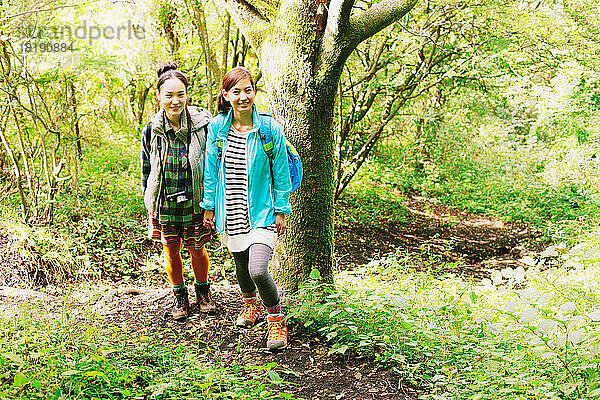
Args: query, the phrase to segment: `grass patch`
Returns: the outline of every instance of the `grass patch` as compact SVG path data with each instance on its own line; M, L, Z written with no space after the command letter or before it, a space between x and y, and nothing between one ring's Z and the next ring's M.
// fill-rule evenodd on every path
M138 216L146 213L141 196L140 179L139 142L124 139L118 140L104 140L86 149L81 166L78 183L73 182L60 193L60 206L57 210L57 221L61 223L67 223L84 218L92 218L124 223L130 222Z
M29 226L19 223L17 198L14 194L2 207L2 216L0 224L15 247L23 249L25 258L34 260L38 268L46 277L46 283L62 282L65 278L77 281L81 278L140 277L148 253L152 253L151 244L146 240L145 210L140 192L139 161L139 142L126 138L105 139L85 149L79 173L58 192L54 224L46 226ZM36 285L44 284L43 280L32 283L23 271L23 282Z
M548 238L556 242L564 241L572 246L584 240L586 234L600 223L600 193L598 182L600 164L595 155L600 149L600 141L581 144L570 141L559 141L553 144L519 144L508 141L495 143L491 148L476 142L466 144L464 152L449 153L441 148L439 153L421 168L416 168L417 162L409 156L402 158L402 154L410 154L411 149L393 141L380 144L375 158L361 169L357 175L358 188L361 181L366 180L402 192L414 191L428 197L435 197L441 201L468 211L497 216L509 221L532 224ZM448 143L456 145L455 138L450 138ZM354 210L358 215L362 210Z

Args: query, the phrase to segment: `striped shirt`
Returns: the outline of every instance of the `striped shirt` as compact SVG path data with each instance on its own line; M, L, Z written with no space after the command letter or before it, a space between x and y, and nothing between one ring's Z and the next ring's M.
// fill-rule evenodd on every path
M225 205L226 213L226 231L228 235L233 236L249 233L250 229L248 214L248 178L246 160L246 140L249 132L242 133L231 127L228 137L228 145L224 157L226 181Z
M241 133L231 126L228 138L228 144L224 156L226 187L225 199L227 244L231 251L239 251L254 243L263 243L273 248L276 238L276 227L274 223L266 227L260 227L250 230L248 207L248 179L246 150L247 136L252 131Z

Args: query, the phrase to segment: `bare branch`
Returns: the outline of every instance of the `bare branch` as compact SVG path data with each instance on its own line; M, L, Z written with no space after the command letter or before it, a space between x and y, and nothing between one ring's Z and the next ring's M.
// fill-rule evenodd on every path
M224 34L222 54L222 61L221 65L222 69L222 73L221 76L224 76L227 71L228 65L229 41L231 26L231 17L227 11L224 26Z
M363 12L350 18L351 36L355 42L357 44L377 33L402 17L410 11L416 4L418 0L384 0L372 6Z
M353 82L352 86L356 86L364 82L369 81L375 76L378 71L382 69L389 64L389 61L384 63L379 63L380 58L383 53L385 48L386 48L389 37L385 37L381 43L372 60L369 66L369 70L361 77L357 81Z
M398 102L396 102L397 98L393 96L387 98L384 108L384 114L381 121L371 133L369 137L362 147L354 157L350 166L341 179L338 181L335 196L335 200L337 200L343 191L363 164L380 137L390 120L393 119L399 110L405 103L405 99L402 99Z
M221 80L222 78L221 72L222 70L216 59L216 55L211 48L208 36L208 31L206 23L205 10L202 1L194 0L191 1L185 0L186 6L194 13L193 21L200 34L200 42L202 47L205 65L207 82L207 98L208 108L211 113L214 112L213 107L216 97L215 91L213 91L213 87L217 85Z
M45 12L52 11L60 9L75 7L82 5L82 3L77 3L79 4L61 5L47 8L43 9L33 9L6 16L7 17L0 18L0 22L2 22L10 20L15 18L24 16L36 13L40 13Z
M374 90L367 90L367 91L356 113L356 115L353 121L353 124L360 122L366 115L370 109L374 102L374 101L378 94L378 92Z
M3 115L7 115L7 118L4 122L2 127L0 130L0 141L3 145L7 155L11 161L13 166L17 188L20 196L21 204L21 208L23 216L27 216L29 212L29 208L28 203L25 192L22 182L22 174L18 159L11 147L9 142L7 138L4 133L6 125L8 118L8 112L4 110L8 107L3 107Z

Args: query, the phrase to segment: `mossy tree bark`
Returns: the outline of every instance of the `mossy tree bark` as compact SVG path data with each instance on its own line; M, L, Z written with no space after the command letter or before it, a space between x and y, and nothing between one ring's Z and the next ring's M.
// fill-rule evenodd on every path
M292 196L293 213L288 220L288 231L282 238L282 243L276 251L276 261L273 271L280 284L290 290L295 290L308 276L314 267L325 281L332 282L333 273L334 164L334 147L333 114L336 92L344 64L358 44L400 18L413 8L418 0L384 0L365 10L355 8L355 0L220 0L256 51L275 118L284 125L286 135L299 151L304 165L304 177L302 185Z

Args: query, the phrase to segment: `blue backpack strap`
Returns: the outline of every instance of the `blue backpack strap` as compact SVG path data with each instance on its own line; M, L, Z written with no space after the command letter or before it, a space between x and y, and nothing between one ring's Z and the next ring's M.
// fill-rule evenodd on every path
M272 118L272 114L264 112L259 112L260 117L261 115L260 121L259 134L263 148L269 159L272 162L274 158L274 151L273 138L272 133L270 127L270 122L269 118ZM269 117L267 118L261 118L263 117Z
M273 135L271 129L271 122L269 118L272 118L271 114L263 112L259 112L260 117L260 123L259 134L264 150L268 157L270 166L273 183L274 188L274 183L273 168L274 152ZM303 167L298 153L292 144L288 140L284 138L286 146L287 159L290 172L290 177L292 185L292 192L296 190L301 184L303 173Z
M221 139L215 138L215 142L217 146L218 150L217 155L217 163L220 164L221 156L222 158L223 146L223 140ZM221 122L225 117L226 119L224 112L223 114L222 112L217 115L222 117ZM206 133L208 139L208 127Z
M164 192L166 186L164 168L162 164L162 160L159 156L160 164L160 171L159 171L162 184L161 192L160 197ZM152 122L148 122L143 132L145 136L146 143L150 143L152 132ZM157 136L157 148L159 155L162 151L162 138L159 136Z
M220 163L220 160L222 156L223 146L223 140L219 139L216 139L215 141L217 145L218 150L217 157L218 162Z
M152 127L152 123L150 122L149 121L145 127L144 127L143 131L144 139L147 145L149 146L151 138ZM159 152L160 150L160 141L159 143Z
M274 150L273 138L270 126L270 119L268 119L273 117L270 113L263 112L259 112L260 125L259 130L259 135L264 150L269 160L269 165L271 174L272 182L272 187L275 187L273 170Z

